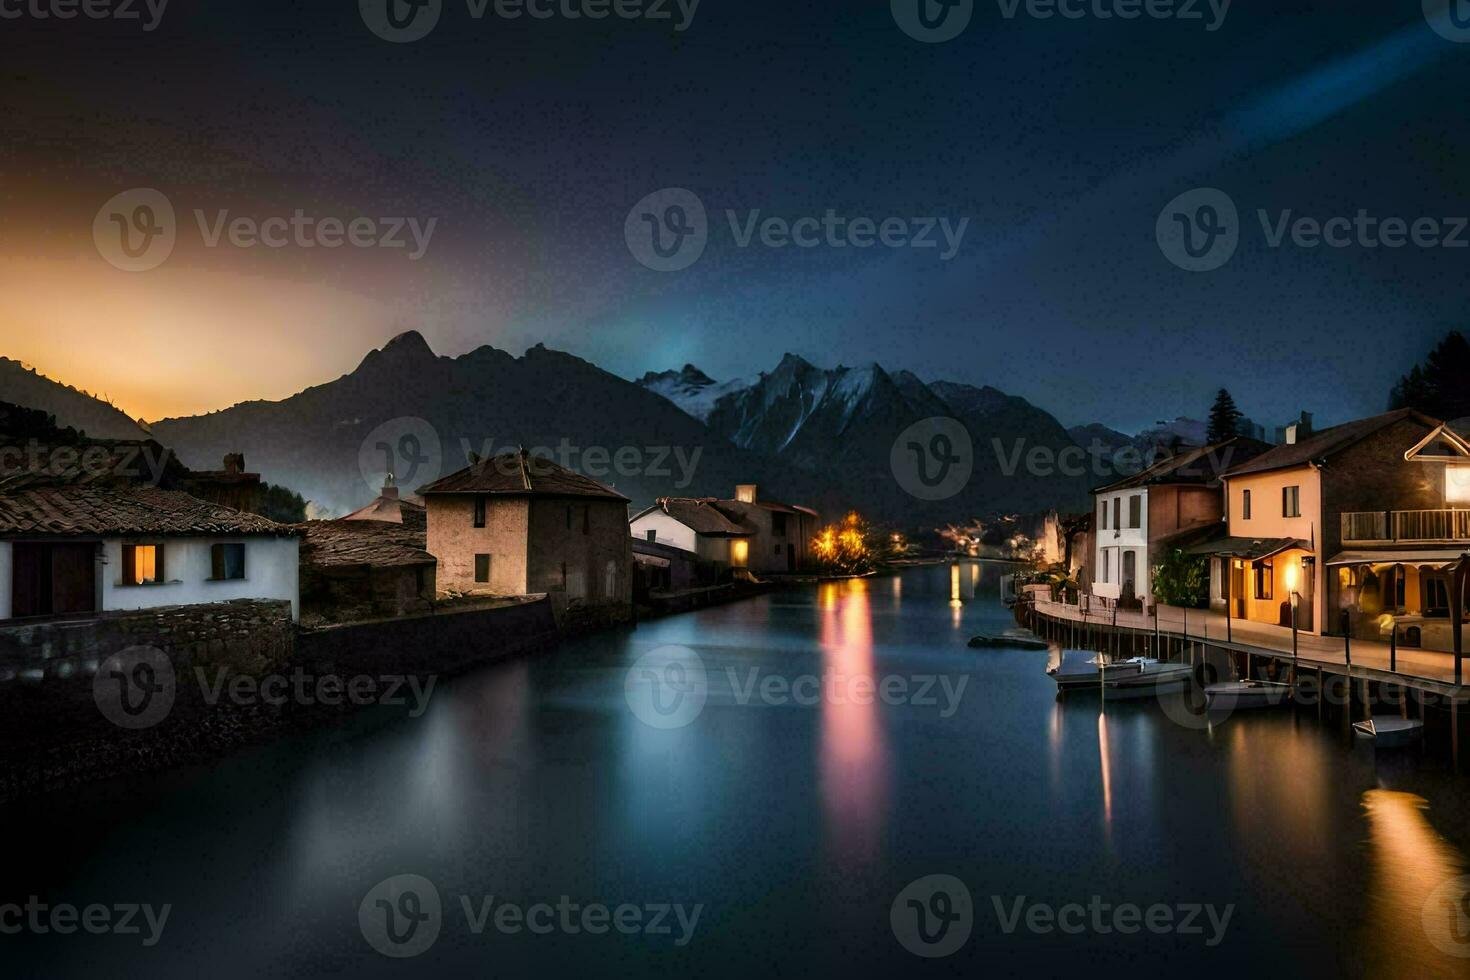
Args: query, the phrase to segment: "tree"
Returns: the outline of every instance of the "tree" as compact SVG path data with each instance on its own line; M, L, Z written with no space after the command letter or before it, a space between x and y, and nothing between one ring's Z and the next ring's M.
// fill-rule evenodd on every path
M843 522L822 529L813 540L813 549L819 571L831 575L861 575L872 571L876 568L875 555L878 551L871 525L856 513L852 511Z
M1157 601L1167 605L1186 608L1199 608L1207 598L1208 588L1207 559L1189 556L1179 549L1173 549L1153 571L1153 593Z
M1238 433L1239 422L1244 415L1238 409L1229 392L1222 388L1218 392L1210 414L1207 442L1212 445L1234 438Z
M1470 365L1470 343L1460 331L1452 331L1432 350L1422 365L1416 365L1394 385L1390 398L1389 410L1412 408L1439 419L1450 421L1470 416Z

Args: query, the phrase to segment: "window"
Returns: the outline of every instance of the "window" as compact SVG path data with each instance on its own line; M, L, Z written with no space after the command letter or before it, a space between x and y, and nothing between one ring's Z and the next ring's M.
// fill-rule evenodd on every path
M121 585L144 585L157 584L164 581L164 550L162 545L153 544L147 545L124 544L122 554L122 567Z
M772 515L772 532L774 536L780 537L784 537L788 535L787 524L787 515L783 513L777 513Z
M1444 577L1430 573L1426 570L1421 570L1421 588L1423 604L1423 615L1428 618L1448 618L1450 613L1448 581Z
M1141 528L1142 505L1142 495L1132 495L1129 500L1129 527L1135 529Z
M475 579L476 583L488 584L490 580L491 560L491 555L487 554L475 554Z
M1283 517L1292 518L1301 516L1300 505L1300 486L1289 486L1283 488Z
M1274 570L1273 563L1269 561L1254 562L1255 580L1255 598L1259 600L1269 600L1273 598L1274 576Z
M1108 529L1108 507L1106 501L1101 501L1099 505L1099 529L1104 530Z
M1252 502L1251 491L1247 489L1243 491L1242 500L1242 519L1246 520L1250 520L1252 516Z
M656 542L657 538L657 530L648 530L646 533L647 540L650 542Z
M1106 583L1110 581L1111 577L1111 549L1103 549L1100 581Z
M1121 527L1121 505L1122 503L1121 496L1113 499L1112 527L1116 533Z
M243 580L245 576L245 545L241 543L219 543L211 545L211 581Z
M478 529L486 527L486 498L482 497L476 497L474 501L473 526Z

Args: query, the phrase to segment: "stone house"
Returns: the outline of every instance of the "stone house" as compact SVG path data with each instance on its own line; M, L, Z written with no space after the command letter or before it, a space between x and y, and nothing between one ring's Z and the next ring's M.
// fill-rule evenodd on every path
M810 508L761 499L756 484L738 485L733 499L701 498L662 498L633 518L629 526L631 535L641 540L669 545L694 553L700 562L712 562L737 572L745 570L756 574L801 572L811 567L812 542L818 532L819 514Z
M355 520L345 519L307 522L296 526L303 534L301 553L301 595L302 623L312 625L388 618L432 611L436 592L436 560L423 547L424 535L413 528L375 519Z
M437 582L439 591L504 595L549 594L558 613L579 622L628 620L632 610L631 549L628 534L628 499L611 488L541 457L521 451L475 460L468 467L419 489L427 507L427 551L438 560Z
M293 617L298 615L298 532L267 519L200 500L182 492L145 486L62 485L33 487L0 493L0 620L89 615L109 612L249 600L289 600Z

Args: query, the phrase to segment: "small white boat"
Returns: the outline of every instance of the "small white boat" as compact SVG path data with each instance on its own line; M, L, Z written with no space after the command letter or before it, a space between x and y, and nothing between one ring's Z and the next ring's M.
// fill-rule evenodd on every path
M1193 668L1187 664L1168 663L1140 658L1139 669L1115 674L1110 667L1104 682L1105 696L1111 699L1151 697L1167 692L1182 690L1192 680Z
M1151 667L1176 667L1181 665L1163 664L1155 659L1139 657L1109 662L1104 656L1083 650L1063 650L1060 664L1047 670L1062 691L1085 688L1097 688L1106 680L1109 684L1127 677L1137 677ZM1185 667L1186 676L1189 670Z
M1211 707L1229 708L1233 710L1247 710L1280 706L1289 702L1291 695L1291 685L1277 682L1254 680L1240 680L1209 685L1205 689L1205 694Z
M1411 745L1423 737L1424 724L1421 720L1407 719L1396 716L1376 716L1370 720L1354 723L1353 727L1359 735L1372 739L1376 748L1396 748Z

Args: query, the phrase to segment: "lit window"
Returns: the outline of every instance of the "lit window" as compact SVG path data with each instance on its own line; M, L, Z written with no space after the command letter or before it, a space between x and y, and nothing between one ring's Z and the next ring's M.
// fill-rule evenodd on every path
M1464 466L1448 466L1446 470L1446 499L1448 503L1470 503L1470 467Z
M164 560L162 545L133 545L123 545L123 563L121 585L140 585L155 584L163 580Z

